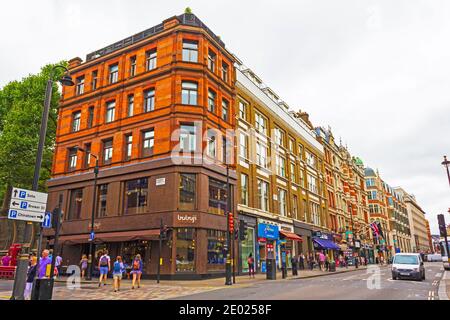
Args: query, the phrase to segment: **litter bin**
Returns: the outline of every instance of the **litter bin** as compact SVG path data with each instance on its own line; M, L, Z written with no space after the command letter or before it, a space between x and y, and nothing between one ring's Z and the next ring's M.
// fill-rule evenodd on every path
M33 291L33 294L32 299L35 300L51 300L52 298L52 294L54 282L54 279L36 279L35 287Z
M267 259L266 262L266 279L271 280L276 280L276 264L275 259Z
M335 272L336 270L336 263L333 261L332 260L329 264L329 272Z

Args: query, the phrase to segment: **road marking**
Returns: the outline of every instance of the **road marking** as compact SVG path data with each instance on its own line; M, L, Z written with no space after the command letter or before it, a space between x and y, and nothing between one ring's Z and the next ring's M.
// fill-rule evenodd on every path
M440 272L438 273L436 273L435 277L441 277L442 275L442 273Z

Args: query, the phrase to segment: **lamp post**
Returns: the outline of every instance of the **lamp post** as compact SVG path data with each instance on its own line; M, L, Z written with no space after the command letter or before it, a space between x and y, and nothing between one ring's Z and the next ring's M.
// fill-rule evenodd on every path
M448 159L447 161L447 156L444 155L444 160L441 164L445 166L443 167L446 167L447 174L449 183L450 186L450 174L449 170L450 162Z
M74 82L70 76L69 71L65 66L57 65L52 67L49 78L47 82L45 95L44 106L41 121L38 146L34 171L32 186L32 191L37 191L45 143L48 119L50 108L55 72L59 68L64 69L66 73L64 75L59 81L63 86L73 86ZM18 261L11 300L24 300L24 292L28 266L28 258L31 248L28 246L24 246L23 251L20 255ZM32 230L32 223L26 223L24 234L24 241L30 238ZM36 268L39 270L39 259L42 234L42 227L40 225L37 258L38 256Z
M97 200L96 202L97 181L99 169L99 161L98 156L93 154L89 151L88 156L92 156L95 160L94 175L94 186L92 206L91 219L91 225L89 241L88 267L88 271L86 276L86 280L91 280L93 271L93 244L95 236L94 235L94 227L96 207ZM86 150L80 147L76 147L77 150L82 152L87 153Z
M232 274L231 257L230 253L231 249L231 234L232 230L230 228L229 215L232 210L231 209L231 196L229 180L229 165L227 162L226 167L226 172L227 180L226 178L227 188L227 202L226 206L227 210L226 209L227 225L227 245L226 266L226 278L225 285L232 285Z

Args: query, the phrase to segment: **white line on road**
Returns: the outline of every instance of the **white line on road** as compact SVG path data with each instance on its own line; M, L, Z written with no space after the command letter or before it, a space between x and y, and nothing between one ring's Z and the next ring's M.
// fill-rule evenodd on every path
M438 273L436 273L435 277L441 277L442 275L442 273L440 272Z

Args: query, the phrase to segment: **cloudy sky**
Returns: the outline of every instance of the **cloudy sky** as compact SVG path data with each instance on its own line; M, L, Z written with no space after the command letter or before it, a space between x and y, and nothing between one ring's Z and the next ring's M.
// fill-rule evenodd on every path
M314 125L331 126L336 138L340 137L354 155L360 156L368 166L379 169L381 176L392 186L400 186L414 195L427 213L433 233L438 233L436 214L446 212L450 206L450 190L445 171L441 164L444 153L450 155L450 40L450 0L404 0L388 1L361 0L233 1L206 1L82 0L62 1L54 0L24 1L19 0L4 2L0 11L0 87L11 81L35 72L44 64L78 56L84 60L86 54L159 23L164 19L183 12L187 6L217 34L221 36L229 50L234 53L293 108L308 111ZM446 219L450 223L450 215L446 214Z

